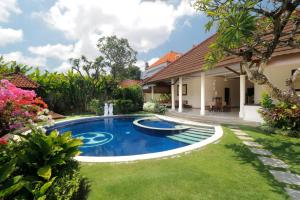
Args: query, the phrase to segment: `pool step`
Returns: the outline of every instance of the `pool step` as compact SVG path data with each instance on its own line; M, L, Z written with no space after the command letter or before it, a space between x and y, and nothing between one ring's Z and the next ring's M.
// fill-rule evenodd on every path
M214 134L214 128L206 127L192 127L187 130L177 134L166 136L174 140L182 142L189 144L193 144L197 142L199 142L206 139L210 137Z
M167 136L167 137L172 139L178 141L189 144L193 144L196 142L192 141L182 138L178 137L174 135L171 136Z
M197 131L189 129L187 130L182 132L187 133L201 135L203 135L210 136L214 134L214 132L209 132L211 133L205 132Z
M209 129L195 128L193 127L189 129L188 130L196 132L209 133L213 134L215 131L214 129Z
M193 134L185 132L180 134L183 135L184 135L192 137L201 139L205 139L211 136L207 136L199 134Z

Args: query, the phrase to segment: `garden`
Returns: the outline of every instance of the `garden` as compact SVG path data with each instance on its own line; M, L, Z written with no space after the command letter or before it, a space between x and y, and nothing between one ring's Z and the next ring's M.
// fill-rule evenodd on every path
M144 103L142 85L121 87L120 82L127 79L140 80L141 70L135 65L137 52L133 50L126 39L110 36L100 38L96 44L100 55L91 61L85 56L70 59L71 69L65 73L44 71L14 62L8 62L0 57L0 200L13 199L19 200L30 199L40 200L129 199L201 199L205 200L226 199L273 199L289 199L285 185L269 173L274 167L267 166L236 136L234 129L242 132L254 142L262 145L276 157L288 165L288 171L300 175L300 101L293 83L300 72L299 68L287 82L289 90L284 92L275 87L263 72L263 68L272 55L277 41L272 41L274 48L269 47L262 55L254 55L257 51L254 30L261 34L261 30L255 29L256 25L270 27L271 21L285 16L284 13L291 15L300 3L279 6L274 9L282 9L278 16L274 14L266 20L265 18L258 23L262 13L255 17L252 12L258 12L256 3L250 0L233 4L233 0L219 6L220 1L196 1L195 8L206 13L211 20L205 27L210 30L218 21L217 31L220 38L210 47L212 51L206 58L208 69L212 67L229 53L242 57L241 68L253 83L264 85L268 92L262 95L260 113L265 122L257 127L222 124L223 134L222 138L195 150L162 158L124 163L90 163L80 162L74 158L81 155L81 148L88 139L75 136L71 131L61 132L47 129L57 123L49 113L53 111L65 115L67 120L81 115L100 116L104 114L103 108L105 103L113 104L114 114L158 113L163 115L168 109L155 99ZM39 86L35 91L16 87L6 76L17 72L33 80ZM107 142L105 136L112 136L108 134L91 132L90 135L102 142ZM124 120L120 120L117 129L127 136L132 133L125 131ZM161 101L169 100L169 94L162 94ZM300 190L299 185L292 185L288 189ZM241 27L233 30L231 24ZM234 50L243 46L238 52ZM299 26L299 20L294 22ZM97 141L93 140L91 146ZM111 121L106 123L111 126ZM130 147L134 149L139 146Z

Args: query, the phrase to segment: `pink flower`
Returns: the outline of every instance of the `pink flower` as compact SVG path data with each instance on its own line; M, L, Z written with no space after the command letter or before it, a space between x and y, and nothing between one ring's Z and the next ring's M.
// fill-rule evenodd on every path
M4 145L8 144L8 137L4 136L1 138L0 139L0 145Z

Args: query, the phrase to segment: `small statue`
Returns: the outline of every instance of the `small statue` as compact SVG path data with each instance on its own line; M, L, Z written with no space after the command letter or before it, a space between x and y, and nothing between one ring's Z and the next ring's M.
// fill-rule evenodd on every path
M109 114L109 108L107 103L105 103L104 108L104 116L108 116Z
M109 105L109 116L113 116L113 104L111 102Z

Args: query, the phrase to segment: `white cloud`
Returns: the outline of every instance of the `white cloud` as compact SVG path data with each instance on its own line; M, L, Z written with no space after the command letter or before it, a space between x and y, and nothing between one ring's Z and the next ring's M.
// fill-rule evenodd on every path
M122 37L127 38L132 46L140 52L146 52L164 43L175 29L176 23L180 17L194 15L195 11L190 5L189 0L182 0L178 6L171 5L166 1L152 1L130 0L123 1L115 0L91 0L87 1L77 0L58 0L50 9L44 18L50 26L63 32L68 39L77 41L75 45L76 51L89 57L95 57L97 54L96 43L100 36L116 35Z
M55 69L55 71L64 73L68 71L70 68L71 70L71 64L67 62L63 62L59 67Z
M22 41L23 37L23 31L19 29L20 30L17 30L9 28L4 28L0 27L0 46L4 46L10 43L14 43L17 42Z
M0 3L0 22L7 22L9 19L12 13L16 14L20 14L21 13L21 9L18 7L17 2L16 0L1 0Z
M58 59L64 61L68 60L70 58L76 57L76 53L74 52L75 48L75 46L73 45L68 45L58 44L52 45L48 44L44 46L32 46L28 48L29 51L34 54L40 56L49 58L53 58Z
M158 60L160 59L157 57L155 57L151 59L148 61L149 66L150 65L151 65L157 61Z
M17 52L12 52L7 54L3 54L4 59L8 61L15 61L19 63L25 64L31 66L37 67L42 67L46 66L46 58L42 57L33 57L25 56L21 53L23 52L15 51Z

